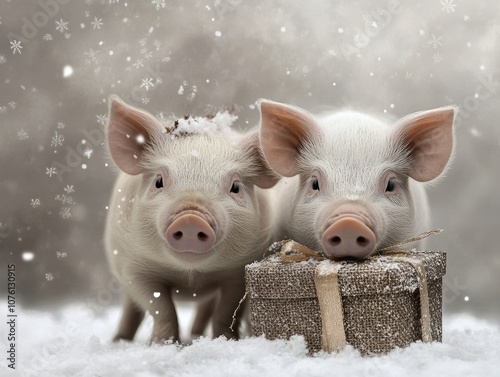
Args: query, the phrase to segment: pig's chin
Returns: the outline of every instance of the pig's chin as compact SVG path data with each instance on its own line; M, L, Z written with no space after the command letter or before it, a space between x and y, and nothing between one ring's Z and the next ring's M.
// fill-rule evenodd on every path
M209 259L215 255L214 248L211 249L205 252L200 252L188 250L182 251L177 251L168 246L168 243L166 246L166 252L173 257L179 261L184 263L197 264L205 261Z

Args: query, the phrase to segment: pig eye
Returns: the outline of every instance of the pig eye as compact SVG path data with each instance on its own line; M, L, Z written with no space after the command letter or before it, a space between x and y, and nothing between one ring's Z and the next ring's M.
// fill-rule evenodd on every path
M240 190L240 186L238 182L233 182L231 187L230 192L233 193L238 194Z
M387 183L387 185L385 191L388 192L394 192L396 189L397 181L396 183L396 178L390 178Z
M318 191L320 190L319 186L319 182L317 178L313 178L312 181L312 190Z
M163 188L163 180L162 176L158 176L155 182L155 184L156 188L161 189L159 188Z

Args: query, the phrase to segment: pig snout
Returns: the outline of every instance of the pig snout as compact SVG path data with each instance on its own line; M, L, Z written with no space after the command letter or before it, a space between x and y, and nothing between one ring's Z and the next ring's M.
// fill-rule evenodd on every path
M333 217L333 222L327 227L322 236L322 243L327 255L334 258L350 257L361 258L366 258L374 251L376 242L376 237L373 231L371 230L363 216L357 216L353 214L346 214Z
M167 228L165 233L168 244L177 252L192 252L201 254L207 252L212 248L216 241L216 235L212 225L206 220L202 214L188 213L182 213L174 219Z

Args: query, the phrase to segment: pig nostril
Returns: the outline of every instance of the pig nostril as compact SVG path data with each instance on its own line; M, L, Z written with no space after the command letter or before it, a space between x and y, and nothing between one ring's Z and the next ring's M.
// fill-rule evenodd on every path
M203 242L207 241L209 237L208 236L208 235L202 232L199 232L197 235L199 240Z
M335 236L330 239L330 243L332 246L336 246L340 244L341 242L341 238L339 236Z
M176 232L172 235L175 240L179 240L183 237L183 233L180 231L178 231Z
M369 243L370 241L366 238L362 236L359 236L356 240L357 244L363 247L366 247Z

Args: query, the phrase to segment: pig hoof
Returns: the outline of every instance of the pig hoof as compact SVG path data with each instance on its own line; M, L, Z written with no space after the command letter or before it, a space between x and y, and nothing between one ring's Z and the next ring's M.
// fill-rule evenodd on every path
M336 221L325 230L322 237L322 242L326 252L330 256L336 258L346 257L365 258L369 256L375 248L376 238L372 230L362 222L354 218L347 217Z

